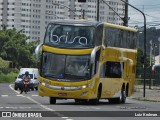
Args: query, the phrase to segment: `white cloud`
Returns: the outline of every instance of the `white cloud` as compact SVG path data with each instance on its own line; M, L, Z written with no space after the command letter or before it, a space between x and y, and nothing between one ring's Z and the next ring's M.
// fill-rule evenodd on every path
M129 0L129 3L142 11L146 14L147 26L150 27L152 26L150 25L158 25L160 22L160 0ZM141 13L136 11L136 10L130 7L129 8L129 15L130 19L129 21L129 25L136 26L134 25L143 26L144 20L144 19Z

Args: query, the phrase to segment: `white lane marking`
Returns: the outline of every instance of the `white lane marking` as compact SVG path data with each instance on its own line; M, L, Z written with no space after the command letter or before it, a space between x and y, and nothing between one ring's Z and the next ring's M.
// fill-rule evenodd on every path
M31 109L31 107L18 107L21 109Z
M9 109L31 109L31 107L0 107L0 109L4 108Z
M8 97L8 95L1 95L1 97Z
M63 116L65 115L63 115L48 107L44 105L43 105L37 101L33 99L30 97L22 95L19 96L24 97L35 103L41 107L49 111L54 111L54 113L61 117ZM9 85L9 87L14 91L19 94L19 92L13 89L15 88L12 88L12 85L14 84ZM69 119L72 120L74 119ZM68 117L67 116L67 118L68 118Z
M66 119L69 117L62 117L60 118Z
M43 105L37 101L29 97L23 95L19 95L19 96L24 97L37 104L43 108L50 111L56 111L52 109L47 107L48 106ZM19 92L15 90L14 89L12 86L14 84L10 84L9 87L15 92L19 94Z
M98 110L102 108L94 107L79 107L82 109L94 109Z
M4 107L7 109L18 109L18 107Z
M24 96L22 95L15 95L18 96Z
M35 100L29 97L25 96L26 98L37 104L43 108L50 111L56 111L52 109L47 107L48 106L43 105Z
M37 95L31 95L34 96L39 96Z
M9 85L10 89L11 89L18 94L19 94L19 92L13 89L15 88L12 88L12 85L14 84L11 84Z

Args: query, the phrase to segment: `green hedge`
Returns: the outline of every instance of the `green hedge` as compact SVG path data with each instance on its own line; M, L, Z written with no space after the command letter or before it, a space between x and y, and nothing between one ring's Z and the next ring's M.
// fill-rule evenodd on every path
M11 61L7 61L3 60L0 56L0 66L1 70L3 68L9 68L9 65Z
M5 74L1 72L0 75L0 83L11 83L15 82L15 78L18 74L19 73L11 72L7 74Z

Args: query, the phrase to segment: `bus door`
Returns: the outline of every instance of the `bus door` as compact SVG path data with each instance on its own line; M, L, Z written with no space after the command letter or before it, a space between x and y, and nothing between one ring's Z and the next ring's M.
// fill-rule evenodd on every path
M103 92L102 97L111 97L113 96L121 90L121 86L122 82L120 81L123 79L121 79L123 76L123 63L120 62L108 61L104 63L101 67L101 75L100 75L102 83Z

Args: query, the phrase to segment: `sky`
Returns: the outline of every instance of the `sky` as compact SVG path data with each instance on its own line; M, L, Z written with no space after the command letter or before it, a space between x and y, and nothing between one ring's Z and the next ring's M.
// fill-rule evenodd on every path
M129 3L139 9L145 13L146 17L147 27L155 27L160 28L160 0L129 0ZM144 19L143 15L139 12L138 12L134 9L130 7L129 8L129 24L130 26L134 26L138 25L139 27L144 25Z

